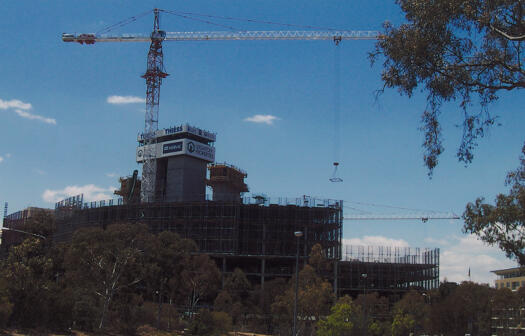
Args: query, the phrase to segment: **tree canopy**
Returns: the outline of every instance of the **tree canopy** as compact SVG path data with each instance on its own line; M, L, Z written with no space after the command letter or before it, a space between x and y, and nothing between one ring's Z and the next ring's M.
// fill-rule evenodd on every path
M457 154L459 160L467 164L473 160L473 152L479 138L483 137L489 127L494 124L496 119L488 110L488 105L499 98L501 92L525 88L525 76L523 42L525 38L525 2L520 0L396 0L404 13L407 22L397 27L388 22L384 24L384 36L376 44L375 50L369 55L372 63L384 56L382 76L384 88L397 88L400 93L411 97L418 87L427 93L427 108L422 114L422 122L421 129L425 135L423 145L425 151L424 160L430 175L438 162L439 155L444 151L441 134L440 117L440 108L444 102L458 101L463 118L463 135ZM481 107L473 112L468 108L475 102Z
M522 149L522 155L520 161L520 167L514 171L508 172L506 180L506 185L510 187L508 194L500 194L496 196L495 205L485 203L483 198L479 198L473 203L468 204L463 215L465 222L463 229L465 233L471 233L476 235L482 240L491 245L496 245L506 253L507 257L515 259L523 266L525 266L525 144Z

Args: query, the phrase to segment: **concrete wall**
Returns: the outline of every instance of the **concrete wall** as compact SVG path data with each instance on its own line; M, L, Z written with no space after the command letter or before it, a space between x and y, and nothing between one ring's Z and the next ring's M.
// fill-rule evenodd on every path
M213 187L213 200L215 201L234 202L240 202L240 192L237 190L232 186L225 184L215 184Z
M207 162L199 159L187 156L178 156L167 158L165 174L164 199L167 202L183 202L204 201L206 189L206 172Z

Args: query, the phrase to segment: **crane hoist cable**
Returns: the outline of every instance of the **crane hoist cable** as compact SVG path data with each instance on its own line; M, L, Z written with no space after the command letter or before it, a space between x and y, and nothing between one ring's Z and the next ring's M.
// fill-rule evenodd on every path
M339 177L338 170L339 165L340 143L340 99L341 101L340 92L341 88L340 87L340 49L339 44L341 40L335 39L334 54L334 79L333 96L334 94L333 103L333 121L334 125L333 134L333 141L334 145L333 150L333 171L332 175L329 179L329 181L337 183L338 182L343 182L343 178Z
M154 11L152 10L148 10L148 11L132 16L126 19L120 21L114 24L108 26L96 32L97 36L99 34L103 34L108 33L113 30L127 25L136 21L140 18L152 13Z
M241 30L235 27L227 25L217 23L207 20L205 20L193 17L183 14L179 14L175 12L166 10L161 10L162 12L186 19L203 23L228 29L234 31L241 31Z
M253 23L291 27L306 29L310 29L334 31L340 31L345 29L334 28L332 27L325 27L309 25L303 25L288 23L277 22L257 19L249 18L241 18L215 15L189 12L168 10L159 10L163 12L170 13L178 15L182 15L202 17L206 17L212 19L218 19L223 20L244 22Z

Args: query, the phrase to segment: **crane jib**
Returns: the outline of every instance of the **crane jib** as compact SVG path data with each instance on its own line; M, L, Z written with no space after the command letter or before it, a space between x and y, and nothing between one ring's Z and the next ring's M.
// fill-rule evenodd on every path
M378 31L240 31L236 32L222 31L204 31L202 32L167 32L164 38L167 41L202 41L225 40L331 40L335 41L348 40L374 40L383 38ZM104 35L98 35L90 33L76 34L70 34L64 33L61 38L65 42L75 42L83 44L93 44L96 42L151 42L151 35L141 34L125 34L116 36Z

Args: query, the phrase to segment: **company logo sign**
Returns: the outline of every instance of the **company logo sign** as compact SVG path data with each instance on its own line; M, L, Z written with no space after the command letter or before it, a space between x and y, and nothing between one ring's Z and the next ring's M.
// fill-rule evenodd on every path
M182 124L181 126L175 126L168 128L167 128L164 130L166 135L168 135L173 134L184 131L183 130Z
M192 153L194 156L202 158L207 160L214 161L215 155L215 153L214 148L203 144L190 142L189 144L188 142L188 152ZM190 151L190 144L192 145L192 149Z
M183 150L183 143L184 142L181 141L177 142L166 144L163 145L163 154L170 153L179 152Z
M193 153L195 150L195 146L193 142L188 142L187 147L187 149L189 153Z

